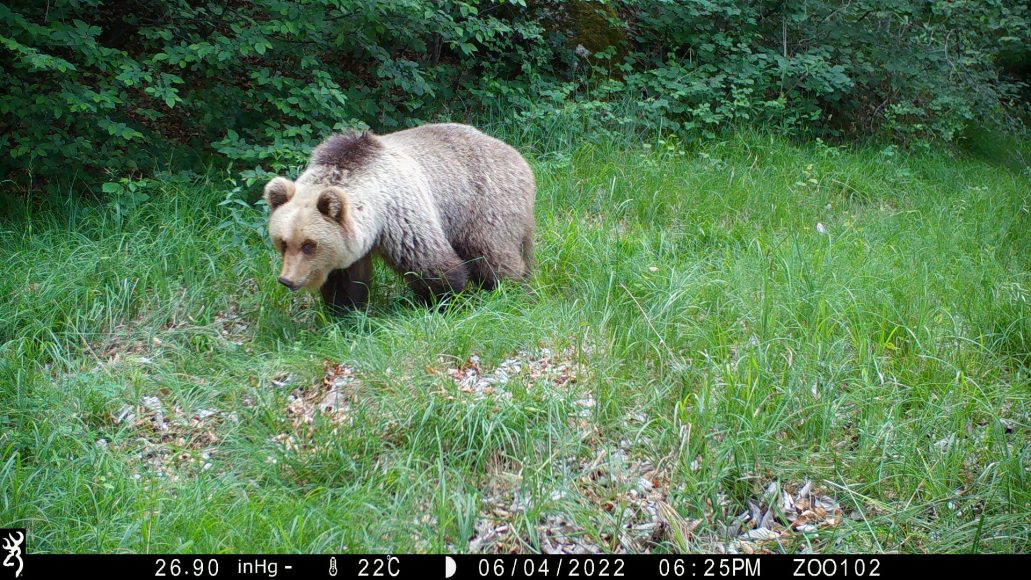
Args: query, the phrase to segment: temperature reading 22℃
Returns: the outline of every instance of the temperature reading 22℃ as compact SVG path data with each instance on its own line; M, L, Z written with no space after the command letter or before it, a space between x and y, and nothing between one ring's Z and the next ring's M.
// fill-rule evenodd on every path
M390 556L380 558L361 558L358 562L359 568L358 577L397 577L400 573L398 557Z

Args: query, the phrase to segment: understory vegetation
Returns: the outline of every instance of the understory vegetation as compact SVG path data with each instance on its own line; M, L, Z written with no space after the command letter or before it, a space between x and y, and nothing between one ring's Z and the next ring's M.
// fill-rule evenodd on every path
M126 185L168 168L195 172L209 161L260 177L301 162L311 147L330 132L354 127L386 132L440 118L470 120L492 115L510 129L576 125L581 138L595 140L673 132L686 141L712 139L729 126L762 127L781 135L841 139L876 137L909 146L930 147L960 140L969 125L1021 129L1031 70L1031 11L1022 0L252 0L65 0L22 2L0 4L0 85L0 174L8 190L61 195L75 179L82 194L125 197Z

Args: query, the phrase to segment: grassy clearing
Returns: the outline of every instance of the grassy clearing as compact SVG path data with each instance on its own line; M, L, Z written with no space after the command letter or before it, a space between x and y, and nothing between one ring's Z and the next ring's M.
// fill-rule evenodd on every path
M689 151L663 143L627 149L594 145L533 156L539 181L537 270L532 294L516 286L462 296L445 313L413 306L396 277L378 270L371 311L328 321L314 300L294 298L276 284L274 254L249 223L262 223L259 213L218 206L225 194L220 182L173 184L118 224L107 211L72 201L57 209L19 211L0 223L0 454L0 524L28 527L32 551L219 551L670 550L875 551L1027 551L1031 532L1029 385L1031 362L1031 191L1027 167L938 152L909 156L881 148L800 147L767 137L743 135Z

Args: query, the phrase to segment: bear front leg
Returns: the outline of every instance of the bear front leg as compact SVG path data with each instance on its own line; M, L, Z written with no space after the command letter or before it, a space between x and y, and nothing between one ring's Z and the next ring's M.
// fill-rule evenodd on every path
M368 302L369 290L372 274L372 255L368 254L347 268L333 270L328 276L326 281L320 289L324 301L333 315L340 316L350 310L365 308Z

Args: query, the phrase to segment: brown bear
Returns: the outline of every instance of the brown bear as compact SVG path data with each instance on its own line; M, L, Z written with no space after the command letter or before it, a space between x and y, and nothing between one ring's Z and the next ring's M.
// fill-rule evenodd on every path
M332 136L314 149L308 166L295 182L277 176L265 186L265 199L271 209L269 236L284 260L279 281L292 290L320 288L323 298L333 311L364 307L368 299L372 254L377 254L406 279L419 297L426 300L462 290L469 280L491 289L500 279L523 280L528 276L533 253L535 182L531 168L516 149L465 124L431 124L385 135L375 135L369 132Z

